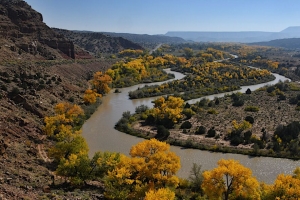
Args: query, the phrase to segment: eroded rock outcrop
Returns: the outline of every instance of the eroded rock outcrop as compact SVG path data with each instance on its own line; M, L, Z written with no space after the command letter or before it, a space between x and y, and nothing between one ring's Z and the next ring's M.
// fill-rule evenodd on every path
M17 51L19 48L21 54L21 50L34 55L40 55L43 57L50 59L54 59L59 56L59 53L63 57L75 58L74 45L72 41L67 40L62 36L56 33L43 22L43 18L41 14L32 9L25 1L19 0L0 0L0 35L5 39L13 42L16 47L11 47L11 51Z

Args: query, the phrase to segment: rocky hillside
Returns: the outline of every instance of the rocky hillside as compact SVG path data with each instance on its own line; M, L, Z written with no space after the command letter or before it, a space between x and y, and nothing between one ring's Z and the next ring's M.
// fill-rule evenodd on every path
M76 59L76 64L72 58L81 57L86 58L90 57L86 52L53 31L42 22L42 15L34 10L26 3L20 0L0 0L0 31L0 110L0 199L78 199L83 196L93 199L91 192L85 191L65 193L58 184L63 182L63 179L54 178L54 184L51 164L47 155L48 148L52 142L43 134L43 120L45 116L53 115L53 108L55 104L63 101L82 105L83 92L88 88L88 80L92 72L107 70L116 60L86 59Z
M23 59L50 59L75 58L76 54L73 42L67 40L62 36L56 33L43 22L43 18L41 14L31 8L25 1L19 0L0 0L0 33L1 37L0 42L0 60ZM78 49L78 56L88 57L87 52Z
M114 37L95 32L86 32L72 31L61 29L59 29L53 28L53 30L71 41L75 44L88 51L93 53L95 56L99 56L104 53L104 54L109 53L109 54L116 53L117 53L125 49L143 49L143 47L139 45L121 37Z

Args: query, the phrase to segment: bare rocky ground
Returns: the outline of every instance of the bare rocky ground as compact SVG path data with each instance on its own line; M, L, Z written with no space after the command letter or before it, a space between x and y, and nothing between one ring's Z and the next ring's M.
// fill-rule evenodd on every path
M262 136L261 128L265 128L269 140L273 135L275 130L278 125L286 125L294 121L299 121L300 117L300 111L295 109L296 105L289 104L289 99L298 95L300 91L285 91L286 100L277 101L278 96L271 96L265 91L256 91L251 94L246 96L245 104L240 107L233 107L231 97L227 96L219 99L221 104L210 107L203 107L201 111L188 120L192 125L192 129L186 129L185 134L183 129L179 129L182 122L179 124L175 125L174 129L170 129L170 134L169 139L185 142L190 140L197 144L202 144L210 146L230 146L230 142L225 139L226 135L233 129L232 121L235 120L240 123L244 120L246 116L251 116L255 119L251 129L253 134L259 138ZM133 124L133 128L139 132L151 137L156 136L156 129L151 126L146 126L142 125L142 121ZM221 137L216 138L209 138L204 135L195 135L195 132L199 126L204 126L207 130L213 127L216 131L216 134ZM250 112L244 110L246 106L255 106L259 107L259 112ZM239 146L233 148L240 148L247 149L251 148L252 144L245 145L241 144ZM211 109L217 110L217 114L209 114L207 111ZM294 83L299 86L299 83Z

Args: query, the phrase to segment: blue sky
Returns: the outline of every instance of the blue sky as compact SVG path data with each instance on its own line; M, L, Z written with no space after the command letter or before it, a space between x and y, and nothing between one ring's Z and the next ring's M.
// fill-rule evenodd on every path
M62 28L72 30L83 30L147 34L164 34L168 31L273 31L275 32L280 31L290 26L300 26L300 0L24 0L34 9L43 14L44 22L51 27Z

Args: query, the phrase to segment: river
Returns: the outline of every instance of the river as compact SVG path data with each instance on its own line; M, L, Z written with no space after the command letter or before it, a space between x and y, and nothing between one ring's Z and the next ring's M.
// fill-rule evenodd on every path
M118 152L129 155L130 147L144 140L144 139L129 135L118 131L114 129L114 125L121 117L123 112L127 111L134 112L136 107L143 104L151 107L154 105L150 102L158 97L130 100L127 92L135 90L139 87L142 87L146 84L142 84L134 86L121 89L121 93L115 93L111 92L102 98L102 103L97 110L84 124L82 130L83 135L87 142L90 149L90 153L91 157L96 151L107 151ZM202 170L209 170L217 166L217 161L223 158L226 159L234 159L240 161L241 164L251 169L258 180L268 183L273 183L279 173L283 173L290 174L296 167L300 166L300 161L295 161L287 159L264 157L252 157L245 155L226 153L228 154L191 149L186 149L175 146L171 146L171 150L181 157L181 168L178 173L178 176L184 178L188 178L193 162L202 165ZM278 83L279 79L283 81L288 80L286 77L276 74L273 75L277 78L271 82L250 86L243 86L242 89L237 91L245 92L248 87L253 91L265 85ZM225 93L206 96L206 98L212 99L216 97L223 97ZM168 72L175 74L175 79L182 79L184 75L177 72ZM200 99L189 100L188 103L194 103ZM161 84L159 83L152 83L155 84Z

